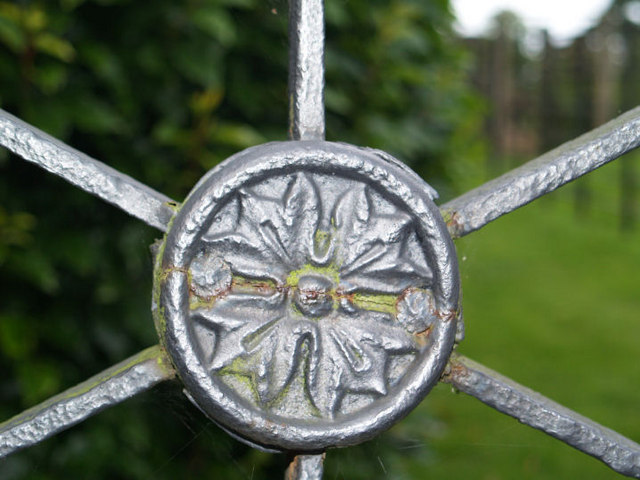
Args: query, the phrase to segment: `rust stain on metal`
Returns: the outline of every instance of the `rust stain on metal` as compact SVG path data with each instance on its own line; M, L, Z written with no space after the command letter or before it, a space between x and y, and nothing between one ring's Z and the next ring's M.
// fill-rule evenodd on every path
M450 384L454 384L455 379L458 379L466 377L470 374L469 369L462 363L453 358L449 363L442 377L442 381Z
M224 294L229 293L234 287L237 288L244 289L244 288L266 294L273 292L275 290L282 292L284 289L284 287L277 286L270 282L266 281L255 280L250 280L240 277L234 276L230 285L226 290L225 288Z
M426 345L431 334L432 330L432 326L430 326L426 328L426 329L416 333L414 335L418 344L422 347Z
M184 274L188 276L189 274L188 269L181 267L170 266L165 268L160 272L160 273L159 277L161 281L164 281L171 273L175 272L179 272Z
M450 310L442 311L436 310L434 313L438 318L446 322L448 322L454 320L458 317L458 311L456 310Z
M313 477L310 477L308 467L307 468L303 465L304 457L309 455L296 455L290 463L285 473L285 480L301 480L305 479L316 478L317 472L314 472ZM324 452L320 454L321 456L321 464L324 463L326 456L326 452ZM322 473L320 470L320 476Z
M399 305L406 297L412 289L413 288L409 287L404 290L398 296L396 300L396 311L399 311Z
M444 217L447 228L452 238L456 238L460 237L462 232L464 229L464 223L462 217L460 213L456 211L451 211L449 212L445 212Z
M286 476L285 479L288 480L296 480L298 477L298 473L300 469L300 465L301 461L300 456L296 456L290 464L289 467L286 472Z

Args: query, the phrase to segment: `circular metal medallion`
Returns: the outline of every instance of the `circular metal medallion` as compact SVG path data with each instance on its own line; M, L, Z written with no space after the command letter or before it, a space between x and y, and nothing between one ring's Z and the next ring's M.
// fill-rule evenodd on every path
M301 451L316 451L327 447L351 445L372 437L409 412L438 380L453 347L458 314L459 280L455 250L439 212L429 195L434 191L404 165L382 152L332 142L278 142L244 150L211 171L197 184L174 219L162 244L155 272L154 313L160 336L194 402L212 419L236 435L265 447Z

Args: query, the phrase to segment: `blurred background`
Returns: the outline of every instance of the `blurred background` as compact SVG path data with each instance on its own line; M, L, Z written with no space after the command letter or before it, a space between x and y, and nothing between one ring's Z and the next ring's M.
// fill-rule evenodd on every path
M443 202L598 125L640 103L640 0L617 0L587 7L588 2L559 2L546 8L562 19L559 5L572 4L563 20L547 27L514 4L514 12L486 2L435 0L326 0L327 41L326 72L327 139L381 148L404 160L438 190ZM0 106L84 152L180 201L206 171L236 151L267 141L287 138L287 2L283 0L85 0L31 1L0 1ZM640 442L638 343L640 338L638 271L640 265L638 153L628 156L458 241L467 336L458 351ZM4 420L157 342L150 313L151 257L149 246L160 233L1 149L0 170L0 419ZM186 478L281 479L288 457L257 452L229 438L186 401L177 385L162 385L32 448L0 461L0 479L165 479ZM598 462L441 384L409 417L376 440L327 454L326 479L406 479L619 478Z

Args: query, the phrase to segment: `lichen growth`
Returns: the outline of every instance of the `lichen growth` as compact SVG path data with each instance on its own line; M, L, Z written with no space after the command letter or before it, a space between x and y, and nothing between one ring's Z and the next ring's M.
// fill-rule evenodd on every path
M144 363L149 360L155 360L158 366L169 376L175 376L175 371L164 350L161 346L156 345L146 349L130 358L120 365L115 366L62 393L59 397L55 397L51 400L55 401L72 399L87 393L111 379L129 370L137 365Z
M152 311L154 323L157 332L162 343L165 344L166 322L164 314L164 308L160 306L160 301L162 286L166 278L166 274L162 269L162 260L166 246L166 234L160 244L154 260L152 300ZM174 217L169 221L172 222Z
M289 393L294 386L294 381L289 381L281 391L272 399L266 402L261 401L258 389L258 383L254 363L256 360L247 355L243 355L235 358L229 365L224 367L217 372L220 377L232 377L237 381L243 384L250 393L255 404L264 407L269 410L274 409L286 399ZM303 360L297 368L306 371L309 367L309 360L308 349L305 345L301 353ZM321 417L321 412L312 402L309 395L305 395L309 410L312 416ZM308 392L307 375L296 376L293 377L299 379L302 383L300 387L303 391Z
M314 251L322 256L326 255L329 250L331 245L331 241L334 236L328 231L317 229L314 235Z
M189 301L189 308L191 311L199 309L209 309L213 308L214 304L215 304L218 297L214 296L206 298L203 298L196 295L191 295Z
M251 372L247 358L243 356L238 356L228 365L219 370L218 373L221 377L229 376L244 384L251 394L255 404L260 404L259 397L256 385L257 385L255 374Z
M238 275L233 275L232 282L232 289L237 292L245 292L243 291L252 292L258 291L261 292L269 292L277 290L276 284L272 280L262 279L259 280L251 279Z
M339 285L340 278L339 277L339 269L334 263L324 267L316 266L309 263L304 265L302 268L292 271L288 276L285 282L285 286L294 288L298 286L300 280L303 276L310 275L321 275L331 280L335 285Z
M352 303L357 307L364 310L371 310L383 313L387 313L394 316L397 314L397 305L398 297L394 295L384 294L377 294L357 293L352 296Z

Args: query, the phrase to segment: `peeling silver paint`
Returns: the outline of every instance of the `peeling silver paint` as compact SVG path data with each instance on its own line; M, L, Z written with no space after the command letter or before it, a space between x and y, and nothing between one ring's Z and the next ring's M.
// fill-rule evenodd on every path
M320 480L323 475L323 465L325 457L325 454L319 454L317 455L300 455L296 456L287 469L285 476L285 480Z

